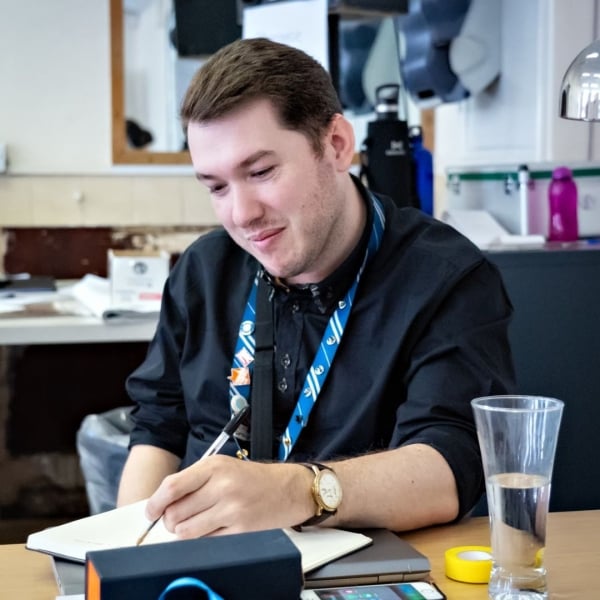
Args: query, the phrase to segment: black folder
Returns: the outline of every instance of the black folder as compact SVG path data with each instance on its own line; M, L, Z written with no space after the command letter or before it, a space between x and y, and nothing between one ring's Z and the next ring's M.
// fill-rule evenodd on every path
M411 545L396 534L386 529L367 529L360 532L373 539L372 544L307 573L305 577L305 589L362 585L421 580L430 572L430 564L428 558L419 552Z

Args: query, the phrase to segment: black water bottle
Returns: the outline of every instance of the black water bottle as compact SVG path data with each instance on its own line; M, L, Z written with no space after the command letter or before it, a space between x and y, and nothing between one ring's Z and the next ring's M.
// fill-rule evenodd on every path
M396 84L386 84L375 88L376 104L375 109L376 119L368 124L367 136L361 149L361 176L366 177L366 183L370 190L389 196L400 207L412 206L419 208L419 201L413 183L410 143L407 122L399 118L399 98L400 86Z

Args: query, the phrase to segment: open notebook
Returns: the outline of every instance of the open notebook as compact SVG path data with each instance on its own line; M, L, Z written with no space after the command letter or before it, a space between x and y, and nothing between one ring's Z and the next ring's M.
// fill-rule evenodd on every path
M430 570L429 560L408 543L390 531L383 529L368 529L361 532L372 539L373 543L317 568L305 573L305 588L320 588L346 586L384 584L382 583L422 580L426 578ZM63 594L82 594L85 588L85 568L83 564L53 557L53 563L57 582Z
M69 560L84 563L87 551L135 546L138 538L145 531L149 524L144 512L146 500L140 502L30 534L27 539L26 548L38 551ZM284 530L301 552L303 572L307 572L372 543L372 539L360 533L328 528L308 527L299 532L292 530ZM143 545L149 544L176 541L176 536L166 530L160 520L143 541Z

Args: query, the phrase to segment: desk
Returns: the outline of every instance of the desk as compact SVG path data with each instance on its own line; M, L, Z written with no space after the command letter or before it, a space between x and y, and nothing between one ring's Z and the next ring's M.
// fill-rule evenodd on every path
M158 317L150 316L137 319L118 319L107 322L96 316L89 316L77 299L68 291L75 282L68 280L60 280L56 282L58 291L35 294L35 298L30 297L28 301L41 302L41 313L23 314L19 313L5 314L0 313L0 345L80 344L85 343L137 342L149 342L155 333ZM28 300L28 294L20 294L19 299ZM45 305L52 307L55 303L62 306L58 309L45 307Z
M548 572L550 595L550 600L580 600L598 596L597 572L600 565L600 510L589 511L555 512L549 514L545 555ZM444 553L447 548L463 545L490 545L489 524L487 517L478 517L457 525L432 528L401 535L430 559L433 579L447 596L449 600L487 600L487 585L459 583L446 578L444 574Z
M131 403L124 388L125 379L142 361L156 329L157 315L149 315L138 318L117 318L107 321L95 316L76 314L52 314L50 310L43 308L40 314L0 313L0 382L0 414L8 414L7 431L11 432L7 437L0 432L0 455L6 448L14 455L51 452L73 452L75 448L75 434L83 418L90 413L98 413ZM64 486L72 486L73 479L69 479ZM54 426L47 427L50 418Z
M549 571L550 600L578 600L595 597L597 584L596 572L600 563L600 548L597 541L600 530L600 510L554 513L549 514L546 560ZM432 567L432 578L446 594L449 600L487 600L487 586L479 584L463 584L447 579L444 574L444 551L449 547L471 544L489 544L488 518L478 517L457 525L431 528L405 534L404 538L429 557ZM54 600L57 590L49 557L35 552L28 551L21 545L0 545L0 599L25 598L29 600Z
M138 342L146 342L151 340L156 328L157 320L153 318L106 323L102 319L90 316L58 315L45 317L0 317L0 345L76 344L81 343Z

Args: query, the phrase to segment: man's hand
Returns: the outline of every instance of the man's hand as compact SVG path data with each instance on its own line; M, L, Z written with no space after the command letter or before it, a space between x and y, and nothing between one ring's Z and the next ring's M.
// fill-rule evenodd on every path
M314 475L302 465L291 463L265 463L246 461L222 455L215 455L198 462L178 473L167 476L148 501L146 512L149 519L154 520L164 514L165 527L183 539L207 535L225 534L293 526L302 523L315 514L315 503L311 491ZM362 527L385 527L397 532L449 521L455 518L458 511L458 498L453 474L443 457L433 448L419 443L396 449L331 463L341 482L345 497L337 513L323 522L323 526Z
M302 465L245 461L222 455L214 455L198 462L180 472L166 477L148 502L146 511L148 519L153 520L163 515L166 528L184 540L206 535L227 534L291 526L301 523L314 514L314 502L310 492L313 475Z

